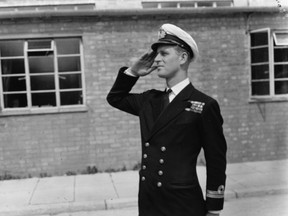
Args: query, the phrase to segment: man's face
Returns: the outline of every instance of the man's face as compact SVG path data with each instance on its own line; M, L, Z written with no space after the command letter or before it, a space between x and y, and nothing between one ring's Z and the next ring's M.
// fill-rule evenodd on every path
M154 61L154 62L157 67L157 72L159 77L167 79L171 78L179 71L180 67L180 57L178 52L176 51L175 46L167 45L160 45L157 50L157 55Z

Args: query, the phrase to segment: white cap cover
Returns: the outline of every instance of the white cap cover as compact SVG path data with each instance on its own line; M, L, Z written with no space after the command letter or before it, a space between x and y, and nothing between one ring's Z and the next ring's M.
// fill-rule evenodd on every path
M162 44L166 44L177 45L187 50L191 55L193 60L195 60L198 58L199 54L198 48L196 43L192 36L180 28L172 24L163 24L160 28L158 34L158 36L159 40L153 44L152 44L151 48L155 51L156 51L158 46Z

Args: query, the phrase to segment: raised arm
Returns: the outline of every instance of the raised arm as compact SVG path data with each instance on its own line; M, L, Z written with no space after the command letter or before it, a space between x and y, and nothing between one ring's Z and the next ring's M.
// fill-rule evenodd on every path
M155 68L151 65L153 65L156 54L155 52L151 52L145 54L138 59L130 68L124 67L120 69L117 77L114 84L111 89L107 96L107 100L110 105L121 110L129 113L134 115L138 115L143 103L146 93L138 94L134 94L130 93L131 89L135 84L140 76L145 76L151 73Z

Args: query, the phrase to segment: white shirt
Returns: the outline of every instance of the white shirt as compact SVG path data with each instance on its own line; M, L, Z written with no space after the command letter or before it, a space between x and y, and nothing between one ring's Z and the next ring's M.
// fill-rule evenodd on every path
M184 88L190 84L189 78L187 78L177 84L170 88L172 91L169 95L169 101L171 102Z

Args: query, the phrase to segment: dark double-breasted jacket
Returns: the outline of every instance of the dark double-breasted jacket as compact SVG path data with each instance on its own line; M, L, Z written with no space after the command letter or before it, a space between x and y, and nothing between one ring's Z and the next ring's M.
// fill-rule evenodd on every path
M138 200L139 216L204 216L208 210L221 210L223 207L224 198L226 159L226 142L223 133L222 125L223 121L217 101L194 88L191 83L182 90L167 107L163 112L162 109L162 103L163 91L153 90L149 90L140 94L129 93L138 79L138 78L127 75L123 71L127 68L121 68L114 84L107 97L109 104L123 111L139 116L140 122L142 145L142 157L139 184L139 193ZM197 158L202 147L203 148L206 162L207 177L206 186L206 196L205 200L198 181L196 170Z

